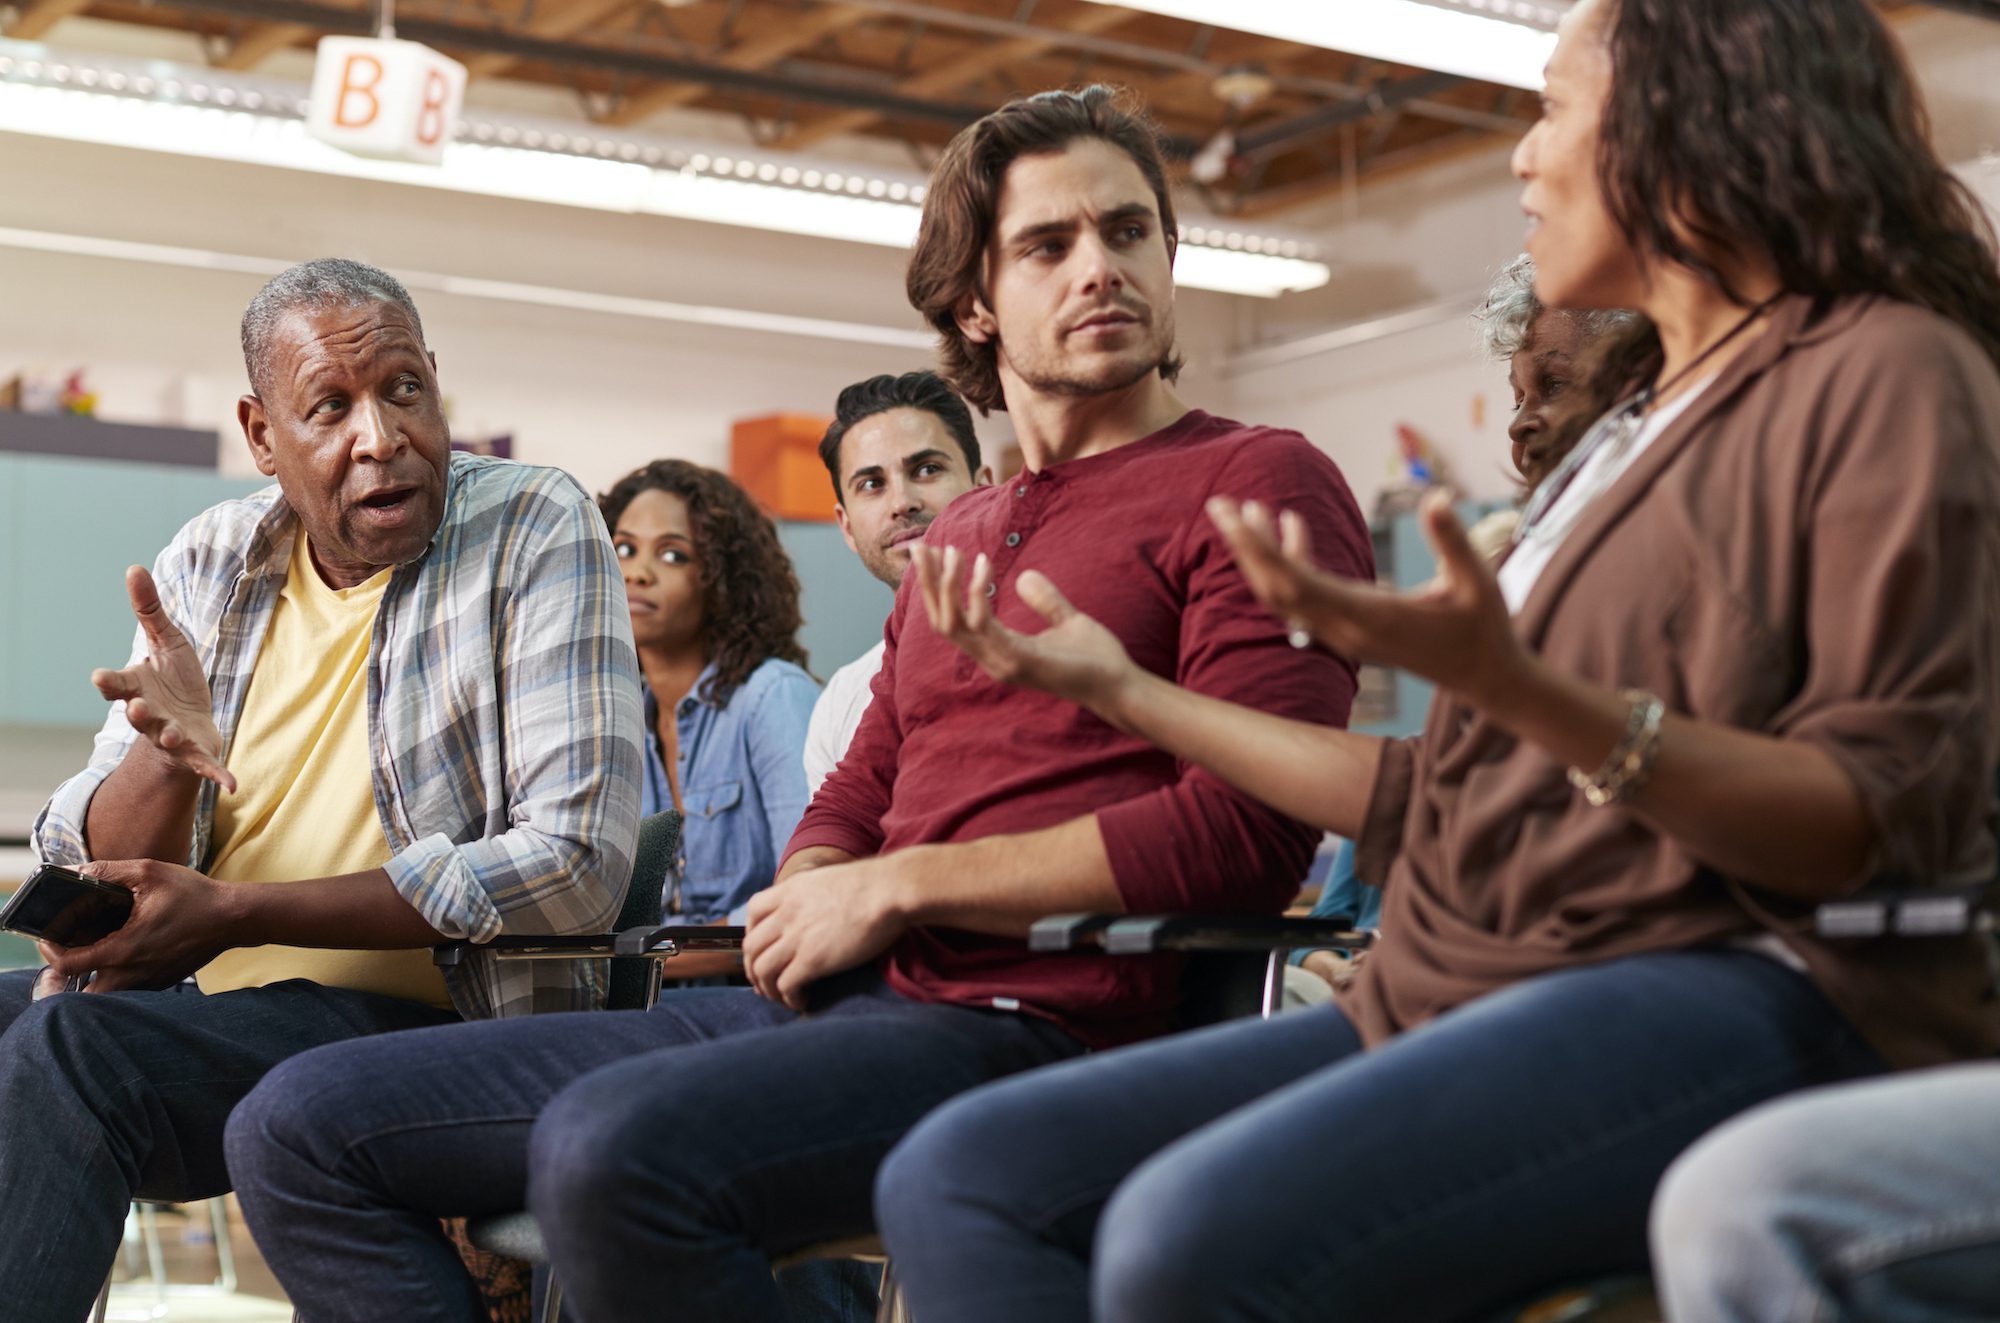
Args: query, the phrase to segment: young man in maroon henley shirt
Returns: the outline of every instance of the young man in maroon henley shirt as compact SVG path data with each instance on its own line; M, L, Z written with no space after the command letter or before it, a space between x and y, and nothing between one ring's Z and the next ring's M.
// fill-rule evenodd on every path
M1072 705L991 680L931 628L915 584L906 578L886 629L886 651L866 718L796 831L775 886L753 899L744 959L754 988L669 992L654 1011L547 1016L398 1035L388 1049L312 1052L270 1078L231 1122L231 1165L265 1254L313 1323L392 1317L471 1321L479 1316L428 1216L491 1211L527 1195L569 1296L592 1323L651 1320L668 1301L677 1320L783 1320L769 1259L872 1229L871 1182L886 1151L926 1112L956 1094L1007 1074L1160 1032L1176 997L1171 959L1030 954L1021 939L1035 918L1070 911L1280 910L1296 892L1317 835ZM1008 409L1028 466L1016 480L963 495L931 524L926 543L990 557L998 618L1031 633L1042 623L1012 592L1019 572L1038 568L1146 666L1188 687L1300 720L1344 723L1355 686L1352 666L1319 650L1296 651L1252 595L1203 509L1212 494L1260 500L1303 515L1322 563L1371 579L1370 539L1338 470L1298 434L1217 419L1175 398L1172 208L1152 131L1101 88L1016 102L961 133L937 167L909 274L911 300L941 332L944 375L975 405Z

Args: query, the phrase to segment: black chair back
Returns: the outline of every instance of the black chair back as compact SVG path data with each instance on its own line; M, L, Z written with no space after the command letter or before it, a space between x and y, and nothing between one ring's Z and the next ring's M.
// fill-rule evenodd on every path
M679 847L682 823L681 813L668 809L645 818L641 823L630 884L614 929L620 930L657 925L660 921L664 883ZM649 958L613 958L610 962L607 1009L645 1009L653 961Z
M1236 1019L1261 1015L1269 960L1267 953L1239 951L1188 951L1179 984L1180 998L1174 1017L1175 1030L1204 1027Z

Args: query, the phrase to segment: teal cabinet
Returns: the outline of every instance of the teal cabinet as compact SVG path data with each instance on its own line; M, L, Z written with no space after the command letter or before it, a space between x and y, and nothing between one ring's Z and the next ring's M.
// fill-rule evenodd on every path
M130 652L134 624L122 581L130 564L149 565L186 520L215 503L257 490L266 480L229 478L187 466L0 454L0 723L100 725L105 705L87 678L94 667L123 665Z
M809 654L811 672L823 682L836 670L880 641L894 598L890 590L873 577L846 545L837 525L831 523L779 522L779 536L800 581L803 627L799 638Z
M1413 511L1406 511L1377 522L1372 529L1379 581L1407 592L1427 582L1436 574L1436 560ZM1408 672L1369 667L1364 669L1363 692L1381 695L1388 711L1377 719L1363 720L1359 711L1353 728L1364 733L1392 737L1414 735L1423 728L1435 687ZM1510 503L1462 501L1454 507L1459 520L1468 528L1496 510L1507 508Z
M185 466L0 453L0 724L99 726L105 706L87 678L95 667L123 665L129 655L134 624L122 583L130 564L148 565L188 520L214 504L259 490L267 480L226 477ZM823 678L879 641L893 596L862 567L833 524L784 523L779 534L802 584L803 638L816 674Z

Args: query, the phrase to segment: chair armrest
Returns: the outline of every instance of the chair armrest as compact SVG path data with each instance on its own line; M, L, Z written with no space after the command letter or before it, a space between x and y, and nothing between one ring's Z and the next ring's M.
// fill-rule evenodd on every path
M1029 932L1031 950L1054 951L1097 947L1114 954L1132 954L1171 950L1253 952L1322 947L1367 948L1375 934L1354 928L1350 920L1338 917L1321 919L1274 916L1207 914L1140 915L1054 915L1037 922Z
M1814 915L1815 930L1821 937L1854 939L1892 935L1909 937L1950 936L1994 930L1994 906L2000 899L2000 884L1988 881L1967 885L1920 889L1868 889L1847 898L1818 906Z
M687 951L740 950L745 929L735 926L675 926L649 925L601 934L534 936L503 936L484 943L457 941L432 947L434 964L444 969L460 964L467 954L485 951L502 960L573 960L644 957L662 962Z
M1028 936L1029 950L1039 952L1055 952L1097 947L1103 929L1122 916L1110 914L1077 913L1048 916L1035 922L1031 927Z

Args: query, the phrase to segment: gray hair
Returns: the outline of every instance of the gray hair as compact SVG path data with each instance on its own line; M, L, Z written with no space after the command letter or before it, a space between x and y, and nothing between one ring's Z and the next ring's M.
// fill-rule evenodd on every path
M1496 277L1473 316L1479 324L1481 347L1488 358L1504 363L1523 348L1536 321L1547 309L1534 292L1535 269L1532 259L1524 253L1507 264ZM1571 311L1567 314L1575 319L1587 343L1630 323L1638 314L1625 310L1598 310Z
M376 303L392 304L407 313L421 343L424 335L418 311L408 291L395 277L377 268L348 259L320 258L295 265L270 280L252 299L241 322L241 342L252 391L261 395L266 384L267 362L278 326L291 314L302 309L319 310L351 308Z

